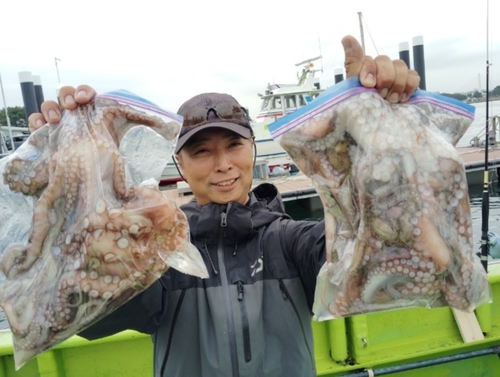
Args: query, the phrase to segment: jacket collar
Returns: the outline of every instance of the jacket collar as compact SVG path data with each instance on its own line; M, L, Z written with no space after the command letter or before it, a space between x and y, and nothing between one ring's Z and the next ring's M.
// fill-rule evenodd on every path
M194 199L181 207L188 219L190 228L191 237L206 243L217 243L219 239L221 230L224 230L224 236L226 240L233 244L237 244L258 234L258 230L261 226L265 226L280 217L289 218L285 213L283 203L276 187L271 184L265 183L260 185L249 193L249 202L245 205L236 202L232 202L223 205L214 203L210 203L204 206L198 205ZM220 225L223 217L222 213L225 213L225 226Z

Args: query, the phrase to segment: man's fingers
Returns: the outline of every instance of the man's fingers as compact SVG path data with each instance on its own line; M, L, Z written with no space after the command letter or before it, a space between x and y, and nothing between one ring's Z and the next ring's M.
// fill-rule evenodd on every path
M386 56L379 56L375 58L377 77L376 87L382 97L392 103L406 102L418 86L420 79L416 71L410 70L406 66L405 62L399 59L393 60Z
M407 74L407 79L406 86L404 90L402 99L400 100L405 103L418 88L420 83L420 77L418 73L414 70L410 69Z
M59 89L58 99L60 104L63 109L74 110L77 106L77 104L74 99L75 88L71 86L64 86Z
M54 101L44 101L41 106L42 113L33 113L28 119L30 132L34 132L46 123L55 124L61 120L62 116L62 109L71 110L76 109L79 104L85 104L91 101L96 93L94 89L87 85L81 85L75 88L71 86L64 86L60 88L58 97L60 105Z
M34 132L43 126L46 122L42 113L32 113L28 118L28 124L30 133Z
M91 87L87 85L79 85L75 90L75 101L79 104L85 104L89 102L93 99L96 94L95 90Z
M91 101L96 94L95 90L91 87L87 85L79 85L76 89L71 86L65 86L60 88L59 95L59 99L62 109L72 110L76 108L80 104L85 104Z
M364 87L371 88L375 87L376 83L377 68L375 63L373 59L369 56L364 56L363 63L361 67L361 71L359 73L359 78L361 83Z
M61 119L61 110L58 104L54 101L44 101L41 106L41 110L44 118L48 123L53 124L58 123Z

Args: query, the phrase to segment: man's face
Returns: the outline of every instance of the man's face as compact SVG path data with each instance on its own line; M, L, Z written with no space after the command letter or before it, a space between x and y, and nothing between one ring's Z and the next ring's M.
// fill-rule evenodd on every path
M178 161L184 177L190 186L198 204L205 205L211 202L223 204L233 201L246 204L248 200L248 195L253 177L253 141L244 138L231 131L220 128L212 128L199 132L189 140L177 155Z

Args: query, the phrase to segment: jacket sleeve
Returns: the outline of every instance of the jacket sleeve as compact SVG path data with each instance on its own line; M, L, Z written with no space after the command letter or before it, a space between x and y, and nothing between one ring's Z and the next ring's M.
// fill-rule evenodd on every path
M78 335L90 340L108 336L128 329L150 334L154 333L159 326L166 312L166 307L168 288L170 280L167 273L149 287L143 292L136 296L102 319L78 334Z
M281 234L281 241L288 256L299 272L304 289L306 293L309 306L311 309L313 303L317 277L320 269L326 261L325 236L325 225L324 221L298 221L288 220L283 222L284 231Z

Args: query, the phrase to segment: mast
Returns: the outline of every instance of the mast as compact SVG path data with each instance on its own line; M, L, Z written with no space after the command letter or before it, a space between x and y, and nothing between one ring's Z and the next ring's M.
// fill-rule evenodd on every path
M363 26L362 19L362 12L358 12L359 25L360 29L360 33L361 45L364 53L366 53L365 49L364 36Z
M6 116L7 126L9 131L9 135L11 140L11 147L12 151L15 151L15 146L13 138L10 120L8 113L5 97L2 80L0 74L0 87L2 95L4 105L4 109Z

